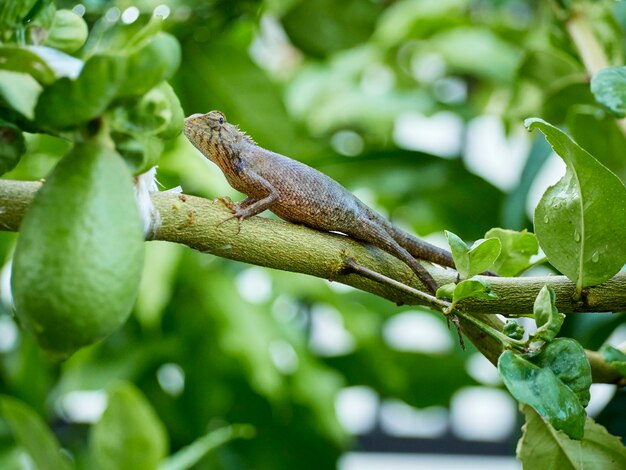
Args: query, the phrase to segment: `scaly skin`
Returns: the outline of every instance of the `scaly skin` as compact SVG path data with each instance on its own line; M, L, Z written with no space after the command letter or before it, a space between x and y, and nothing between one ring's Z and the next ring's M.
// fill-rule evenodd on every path
M446 251L423 241L395 227L338 183L324 174L302 163L260 147L234 125L227 122L223 113L215 110L205 114L195 114L186 118L184 132L192 144L206 157L219 167L232 187L248 196L244 201L229 206L233 212L233 217L240 221L268 209L287 221L299 223L318 230L341 232L356 239L367 242L384 250L406 263L429 289L434 293L439 285L416 258L451 267L455 267L451 255Z

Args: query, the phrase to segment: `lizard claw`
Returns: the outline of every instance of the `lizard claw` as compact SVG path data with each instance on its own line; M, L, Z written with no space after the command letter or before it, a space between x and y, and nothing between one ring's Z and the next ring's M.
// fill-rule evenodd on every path
M241 224L244 218L240 211L239 205L233 202L228 196L225 197L219 197L214 200L221 203L233 213L233 215L223 220L216 225L216 228L220 226L224 223L234 218L238 218L238 227L237 234L241 233L240 232Z
M244 219L245 218L243 214L241 214L239 210L236 206L236 204L233 204L234 207L231 209L235 212L230 216L218 223L216 227L220 226L224 223L232 219L237 219L238 222L237 235L240 233L241 229L241 225Z
M223 205L233 212L235 212L237 208L237 204L236 204L230 199L231 198L227 196L225 197L219 197L214 200L214 201L222 203Z

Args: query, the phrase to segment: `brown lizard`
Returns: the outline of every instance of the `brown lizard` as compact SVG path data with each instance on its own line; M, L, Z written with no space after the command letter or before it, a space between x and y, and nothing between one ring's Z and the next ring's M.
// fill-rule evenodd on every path
M185 119L184 133L193 145L206 157L220 167L231 187L249 196L237 204L227 204L239 222L268 209L283 219L319 230L340 232L383 249L406 263L426 286L434 293L439 285L416 258L425 260L449 267L454 267L453 259L449 252L421 240L394 226L334 180L319 171L293 159L267 150L259 146L237 126L227 122L224 114L219 111L212 111L206 114L194 114Z

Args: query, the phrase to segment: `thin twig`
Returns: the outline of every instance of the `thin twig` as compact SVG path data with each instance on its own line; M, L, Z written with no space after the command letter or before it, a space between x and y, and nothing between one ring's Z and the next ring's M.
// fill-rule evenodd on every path
M446 317L448 324L448 329L450 329L450 324L453 324L457 332L461 348L465 351L465 345L461 330L461 326L458 317L453 313L445 313L450 311L451 304L441 300L431 295L410 287L384 275L376 272L356 263L354 259L346 257L345 262L347 268L374 281L389 285L395 288L400 289L415 296L427 304L432 306L444 313Z
M390 286L404 291L414 296L425 303L443 312L445 309L450 307L449 303L441 300L431 295L416 289L363 266L359 264L352 258L345 258L345 265L351 270L367 278Z

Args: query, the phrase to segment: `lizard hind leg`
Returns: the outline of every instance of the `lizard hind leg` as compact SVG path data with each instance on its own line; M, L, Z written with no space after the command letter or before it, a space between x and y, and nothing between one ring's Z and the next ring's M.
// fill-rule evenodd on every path
M404 248L381 226L374 221L368 220L367 224L359 231L357 238L370 243L380 248L401 260L410 267L424 285L434 294L437 290L439 286L432 276L420 262L416 259Z

